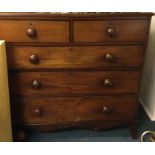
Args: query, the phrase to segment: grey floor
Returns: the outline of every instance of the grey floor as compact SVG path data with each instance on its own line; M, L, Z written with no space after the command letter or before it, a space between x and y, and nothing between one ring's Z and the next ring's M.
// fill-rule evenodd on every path
M151 122L147 116L146 115L142 108L141 107L139 113L138 130L139 138L135 140L132 139L130 135L129 131L127 128L119 129L115 129L101 132L103 131L100 131L100 132L85 130L71 130L48 133L34 132L29 132L28 137L28 141L31 142L139 142L140 140L140 134L146 130L151 130L155 131L155 122Z

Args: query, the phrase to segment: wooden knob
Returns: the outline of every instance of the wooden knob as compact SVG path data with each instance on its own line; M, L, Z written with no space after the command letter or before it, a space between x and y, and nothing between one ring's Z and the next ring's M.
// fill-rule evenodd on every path
M113 85L110 79L105 79L104 82L104 86L108 88L111 88Z
M115 60L115 59L114 55L110 54L106 54L105 59L107 62L113 63Z
M41 109L40 108L36 108L35 110L34 108L34 114L37 116L41 116L42 114Z
M30 63L34 64L38 64L39 63L39 59L37 55L30 55L29 60Z
M35 80L32 82L32 87L35 89L39 89L41 85L39 81Z
M28 37L32 38L36 37L37 33L35 29L34 28L30 28L28 29L27 29L26 33Z
M107 34L111 37L113 37L116 33L116 32L115 28L111 27L107 29Z
M104 114L110 114L111 113L111 109L106 106L104 106L102 110Z

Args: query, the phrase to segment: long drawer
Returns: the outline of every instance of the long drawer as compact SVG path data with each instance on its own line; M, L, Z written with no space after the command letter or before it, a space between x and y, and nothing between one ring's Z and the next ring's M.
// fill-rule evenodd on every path
M12 20L14 21L8 20L0 20L0 39L5 40L7 41L5 42L69 42L69 22L65 21L43 21L25 20Z
M36 96L41 96L48 95L46 96L57 95L67 95L71 96L77 94L104 94L109 95L107 94L112 94L117 95L115 94L137 93L138 91L139 84L141 72L139 71L70 71L66 72L64 71L60 72L54 71L56 72L15 72L10 74L10 82L11 94L14 95Z
M140 67L143 63L143 59L144 55L143 50L143 46L137 45L135 46L84 46L62 47L34 47L30 46L26 47L8 47L7 49L7 53L9 68L12 69L38 69L43 68L41 69L50 68L75 68L73 69L80 68L116 68L120 67L124 68L129 67Z
M147 35L147 31L148 21L146 20L104 20L102 21L75 21L73 25L74 29L74 42L100 42L127 41L145 41L146 35Z
M94 122L101 121L130 121L134 119L136 115L137 103L138 103L137 98L137 96L100 96L96 97L92 96L90 97L84 96L86 97L72 97L62 98L64 97L58 98L14 98L13 102L12 103L12 108L15 121L19 121L26 124L57 124L62 123L79 122L96 121Z

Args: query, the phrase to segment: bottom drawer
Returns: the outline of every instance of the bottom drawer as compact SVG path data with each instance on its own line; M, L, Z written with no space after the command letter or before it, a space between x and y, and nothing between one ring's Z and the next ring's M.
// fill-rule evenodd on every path
M12 104L13 115L14 121L17 121L26 124L55 124L75 122L99 121L130 121L134 119L136 113L138 100L137 102L137 96L131 95L129 96L92 96L90 97L86 96L82 97L48 98L15 98Z

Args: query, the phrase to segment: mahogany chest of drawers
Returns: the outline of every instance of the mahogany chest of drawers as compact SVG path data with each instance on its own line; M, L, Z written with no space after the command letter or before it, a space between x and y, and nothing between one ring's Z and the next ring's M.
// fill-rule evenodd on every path
M137 121L138 103L138 94L145 52L152 13L67 13L63 14L59 13L0 13L0 39L6 40L9 74L10 92L12 111L12 121L14 126L44 131L52 131L67 128L87 128L97 130L107 129L118 126L128 126L133 137L136 137L135 126Z

